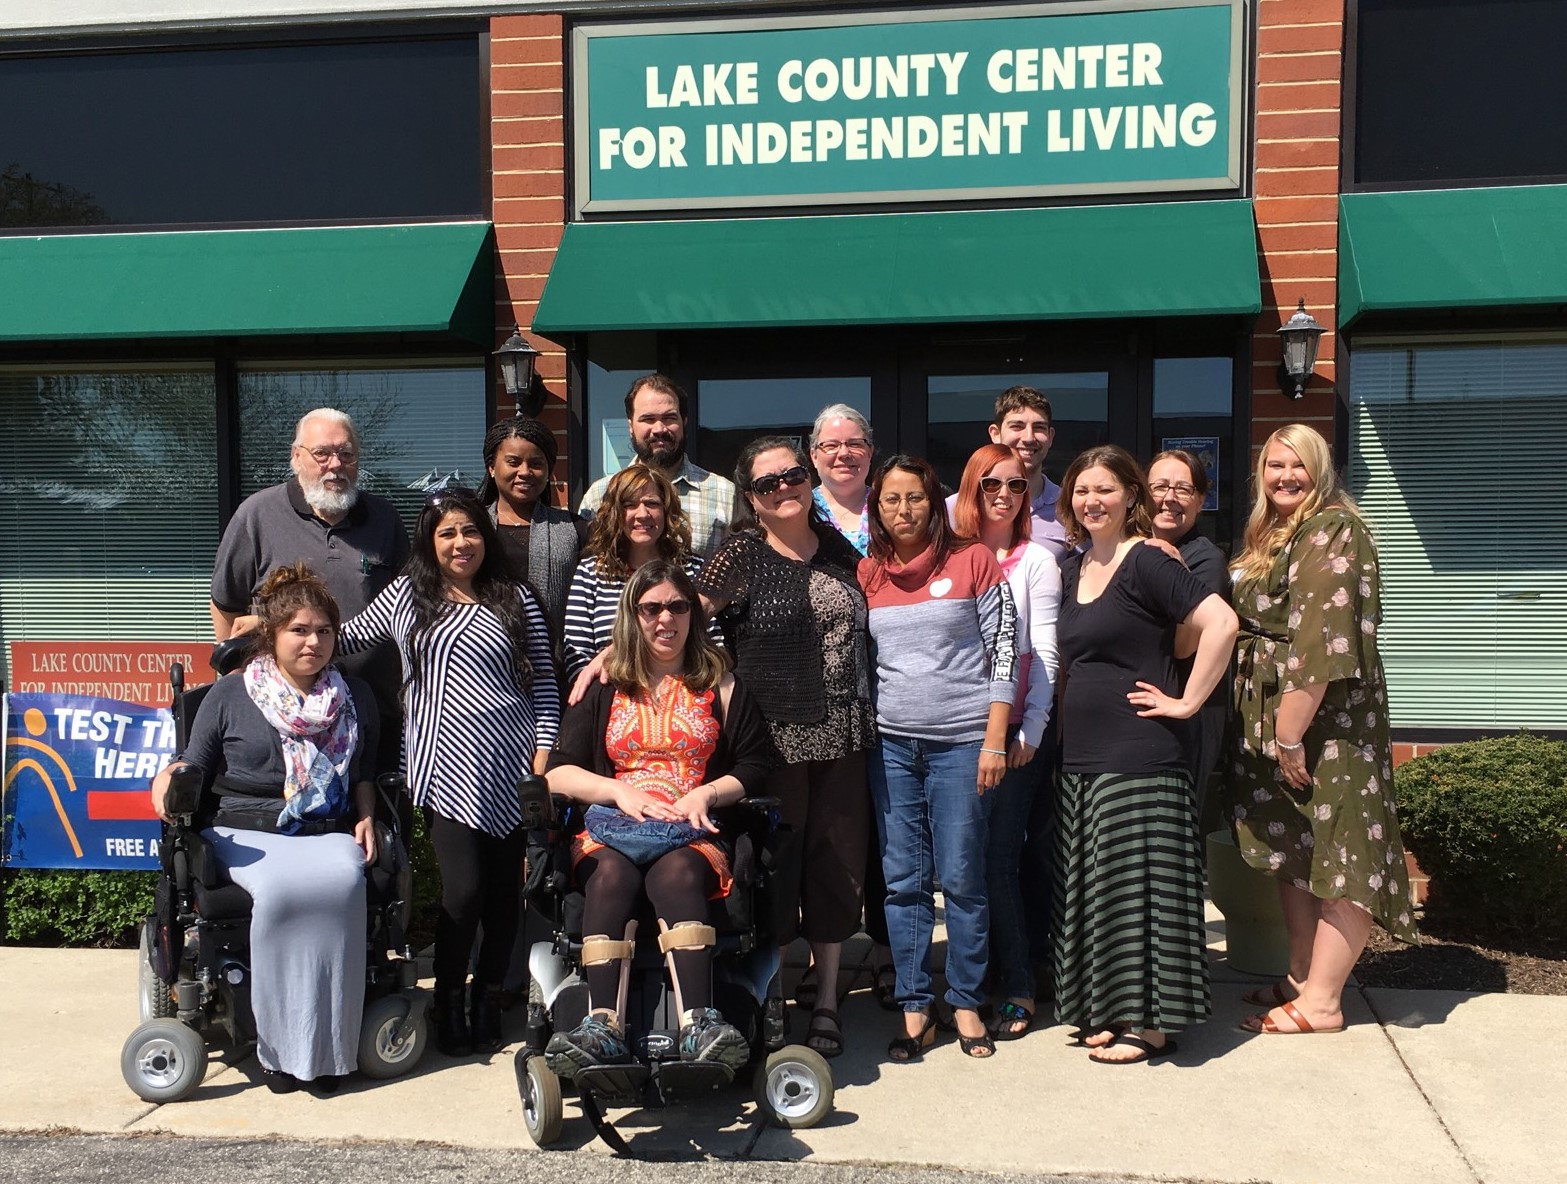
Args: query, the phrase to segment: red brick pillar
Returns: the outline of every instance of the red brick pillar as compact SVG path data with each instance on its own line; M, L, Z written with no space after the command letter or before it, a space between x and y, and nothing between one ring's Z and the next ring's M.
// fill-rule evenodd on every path
M557 15L495 17L490 22L493 219L496 237L496 346L505 340L515 322L541 354L537 368L549 391L541 417L561 439L556 481L563 491L566 469L565 355L559 344L527 333L562 235L565 220L563 20ZM511 416L517 409L497 379L497 415Z
M1344 0L1258 0L1255 198L1263 308L1255 329L1252 352L1253 443L1258 445L1280 425L1291 422L1311 422L1330 442L1334 436L1338 203L1343 68ZM1282 351L1277 331L1304 296L1308 310L1324 328L1314 376L1299 402L1282 393L1277 373Z

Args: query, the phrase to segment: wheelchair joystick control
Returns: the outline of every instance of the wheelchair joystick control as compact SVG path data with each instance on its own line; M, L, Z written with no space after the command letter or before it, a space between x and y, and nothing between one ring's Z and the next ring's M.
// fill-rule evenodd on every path
M186 765L171 773L164 807L171 817L187 817L193 815L199 807L204 777L203 771L196 766Z
M551 823L552 807L548 782L544 777L530 772L520 777L516 786L523 828L529 830L539 830L547 828Z

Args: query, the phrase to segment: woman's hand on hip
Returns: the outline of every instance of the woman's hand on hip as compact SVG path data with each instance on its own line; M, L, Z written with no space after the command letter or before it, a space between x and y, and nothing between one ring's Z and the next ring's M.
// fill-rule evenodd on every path
M1138 709L1137 716L1144 718L1160 717L1178 719L1189 719L1195 712L1198 705L1190 705L1183 699L1170 696L1153 684L1139 681L1135 684L1138 689L1127 694L1127 700Z

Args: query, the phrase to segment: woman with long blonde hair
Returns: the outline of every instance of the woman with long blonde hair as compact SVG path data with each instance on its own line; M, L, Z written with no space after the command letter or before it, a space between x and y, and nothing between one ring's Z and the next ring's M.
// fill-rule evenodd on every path
M1385 680L1375 637L1381 614L1377 550L1354 502L1338 483L1326 440L1308 425L1291 424L1271 434L1258 456L1253 506L1236 566L1234 601L1241 621L1230 754L1231 807L1238 843L1249 864L1276 876L1289 934L1290 966L1286 979L1248 995L1246 1001L1271 1008L1243 1023L1245 1030L1269 1035L1336 1031L1344 1027L1341 992L1375 921L1401 940L1414 940L1413 909L1394 805Z

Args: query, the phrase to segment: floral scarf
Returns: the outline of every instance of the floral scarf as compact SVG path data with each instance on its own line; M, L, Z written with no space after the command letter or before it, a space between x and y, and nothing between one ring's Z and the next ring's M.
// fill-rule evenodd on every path
M284 805L277 822L280 833L296 833L304 822L339 818L348 813L348 767L359 738L354 701L339 671L329 667L321 673L308 696L303 696L281 674L272 655L253 658L243 673L247 694L269 724L279 733L285 768Z

